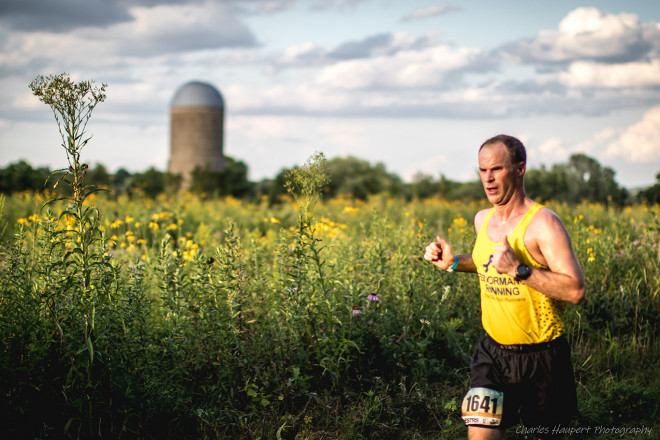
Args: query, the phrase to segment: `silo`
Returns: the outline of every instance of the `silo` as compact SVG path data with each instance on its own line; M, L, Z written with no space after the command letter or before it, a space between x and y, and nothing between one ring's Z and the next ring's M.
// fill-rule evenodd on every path
M225 160L223 154L224 120L224 101L219 91L208 83L193 81L185 84L178 89L172 100L170 108L170 151L169 172L173 174L181 174L183 178L182 188L190 188L192 173L197 167L211 171L223 171L225 167Z

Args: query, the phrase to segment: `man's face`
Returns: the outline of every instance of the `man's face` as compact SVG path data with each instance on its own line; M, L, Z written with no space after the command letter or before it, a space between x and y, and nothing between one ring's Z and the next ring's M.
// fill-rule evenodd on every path
M501 142L484 146L479 153L478 159L479 165L480 178L489 202L494 205L503 205L510 201L512 197L521 186L520 183L525 170L525 165L521 163L516 166L511 164L506 147Z

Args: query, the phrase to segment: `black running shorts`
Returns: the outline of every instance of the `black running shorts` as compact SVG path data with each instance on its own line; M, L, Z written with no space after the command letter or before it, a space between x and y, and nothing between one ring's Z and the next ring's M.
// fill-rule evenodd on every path
M553 438L552 433L554 427L561 426L566 427L571 418L577 414L577 401L574 375L570 357L570 346L563 336L548 343L510 346L500 345L487 334L479 343L471 364L471 388L463 402L463 417L466 423L503 429L522 422L526 428L533 429L539 438Z

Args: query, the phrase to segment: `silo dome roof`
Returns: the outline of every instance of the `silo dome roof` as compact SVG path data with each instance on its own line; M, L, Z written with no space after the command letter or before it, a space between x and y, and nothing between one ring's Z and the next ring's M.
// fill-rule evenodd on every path
M208 83L197 81L193 81L185 84L178 89L172 100L171 107L207 107L224 108L224 101L219 91L214 87Z

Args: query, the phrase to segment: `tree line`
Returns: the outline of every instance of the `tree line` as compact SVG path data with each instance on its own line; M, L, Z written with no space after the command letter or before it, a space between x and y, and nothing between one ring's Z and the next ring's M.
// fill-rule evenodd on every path
M651 203L660 203L660 172L656 176L656 183L633 193L615 181L615 173L611 168L603 166L595 159L583 154L573 154L566 163L527 170L525 188L530 197L541 202L554 201L570 203L579 203L584 201L622 206L636 202ZM388 171L382 163L373 164L355 157L333 158L327 161L327 172L331 180L324 189L324 197L331 198L344 195L363 200L374 194L386 193L407 199L421 199L438 196L448 200L479 200L483 198L483 189L476 175L474 181L463 182L451 180L442 175L438 177L418 173L411 182L405 182L397 175ZM226 156L226 168L222 173L199 168L194 171L190 190L207 197L228 196L244 199L267 197L271 203L276 203L281 195L286 194L285 183L289 169L282 169L275 178L253 182L248 179L248 166L243 162ZM114 196L123 194L152 197L162 194L175 194L181 190L181 177L152 167L143 172L132 173L122 168L111 174L102 163L86 169L86 184L109 189ZM16 192L31 191L39 192L54 186L61 176L46 167L33 168L27 161L19 161L0 169L0 192L7 194ZM66 185L58 185L58 191L67 192Z

